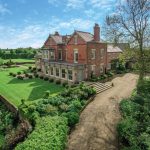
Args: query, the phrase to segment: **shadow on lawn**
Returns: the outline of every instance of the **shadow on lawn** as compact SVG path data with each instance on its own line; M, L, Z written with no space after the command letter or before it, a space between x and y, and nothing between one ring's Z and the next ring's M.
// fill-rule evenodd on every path
M30 94L28 98L26 99L30 101L31 101L39 99L43 97L45 91L49 90L51 94L56 94L64 89L63 88L61 85L57 85L54 83L50 83L47 81L46 81L39 79L32 79L20 80L15 78L13 79L9 82L7 83L10 84L16 84L16 86L19 86L19 84L25 84L23 85L27 87L24 87L24 91L25 90L28 92L30 92ZM31 90L28 89L30 88ZM20 88L22 88L21 86Z

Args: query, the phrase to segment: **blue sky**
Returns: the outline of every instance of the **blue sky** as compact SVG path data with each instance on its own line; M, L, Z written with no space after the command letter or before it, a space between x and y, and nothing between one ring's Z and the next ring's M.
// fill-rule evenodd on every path
M106 15L110 14L115 12L115 7L119 2L119 0L0 0L0 48L6 48L29 47L29 46L36 47L41 47L45 40L49 34L58 31L62 34L71 34L74 30L78 30L87 31L92 33L93 29L94 23L99 23L101 27L103 25L103 21Z

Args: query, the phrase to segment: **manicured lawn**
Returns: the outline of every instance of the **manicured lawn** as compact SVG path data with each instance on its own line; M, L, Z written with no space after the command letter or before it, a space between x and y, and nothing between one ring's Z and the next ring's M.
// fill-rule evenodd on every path
M35 60L33 59L11 59L11 60L11 61L16 62L35 62ZM5 58L4 62L8 62L10 59L6 59Z
M20 104L22 98L23 99L24 99L29 103L33 101L35 101L43 97L45 91L49 90L50 91L52 96L56 95L61 91L64 89L61 85L57 85L54 83L50 83L47 81L46 81L39 79L34 79L20 80L16 78L9 76L9 72L17 73L17 71L21 71L25 69L23 67L19 67L17 68L13 68L2 70L4 69L0 69L0 94L2 95L9 100L9 101L17 106Z

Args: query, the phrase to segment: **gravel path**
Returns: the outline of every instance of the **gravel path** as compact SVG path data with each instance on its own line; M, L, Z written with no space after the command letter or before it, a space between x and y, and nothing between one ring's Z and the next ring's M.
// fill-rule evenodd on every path
M68 146L67 150L118 150L118 141L116 129L116 126L120 118L119 105L120 100L123 98L128 97L131 95L132 91L135 87L137 82L138 76L134 74L128 73L121 77L116 77L118 78L113 79L114 87L104 92L97 95L94 101L90 103L82 113L80 117L80 120L75 129L71 134L68 140Z

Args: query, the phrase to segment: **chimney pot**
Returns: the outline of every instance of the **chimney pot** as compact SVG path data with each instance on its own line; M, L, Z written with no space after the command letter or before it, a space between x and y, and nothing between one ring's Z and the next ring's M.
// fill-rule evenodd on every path
M59 36L59 32L57 31L55 31L55 35Z

